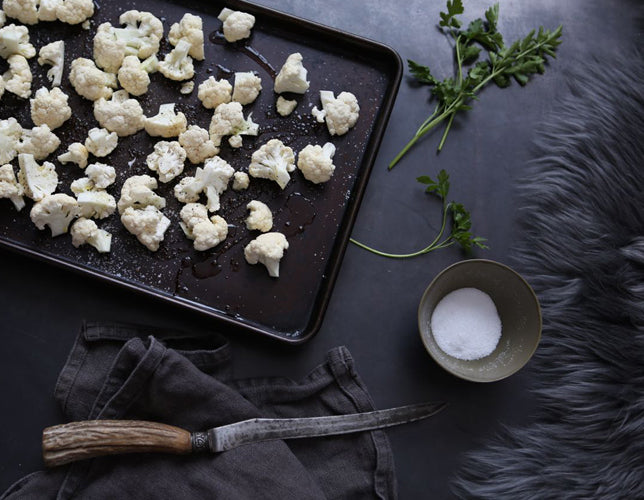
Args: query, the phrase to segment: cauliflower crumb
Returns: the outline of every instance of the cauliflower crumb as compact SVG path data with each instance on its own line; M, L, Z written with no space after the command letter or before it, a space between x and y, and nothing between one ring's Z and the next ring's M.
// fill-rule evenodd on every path
M153 152L147 156L146 162L149 169L157 172L160 181L166 183L172 180L182 173L184 168L184 164L186 157L186 152L178 141L160 141L155 144Z
M7 60L9 64L9 69L1 76L4 83L4 89L24 99L30 98L31 92L31 85L33 78L27 59L18 53L10 56Z
M235 42L250 37L252 29L255 23L255 18L253 15L239 11L234 11L224 7L217 18L223 22L223 32L225 39L229 42Z
M138 241L151 251L157 251L161 242L163 241L165 233L170 225L170 219L163 215L159 209L151 204L141 209L137 209L130 207L125 209L121 216L121 221L124 226L129 232L137 237Z
M202 102L203 106L209 109L214 109L221 104L230 102L232 98L232 93L233 87L226 79L217 80L212 76L211 76L201 83L198 88L198 99Z
M77 93L88 100L95 101L100 98L109 99L113 93L113 89L117 87L117 79L115 74L105 72L97 68L93 60L84 58L78 58L72 61L69 76L69 80Z
M266 268L270 276L275 278L279 277L280 262L289 246L287 239L282 233L276 232L268 232L260 235L249 243L244 250L245 259L251 265L262 263Z
M219 150L210 139L208 131L196 125L190 125L188 129L180 134L178 140L180 144L184 149L190 162L194 164L202 163L207 159L219 154Z
M349 92L341 92L336 98L331 91L321 90L320 97L323 109L321 111L316 107L313 108L312 113L320 123L326 120L327 127L331 135L344 135L351 128L355 125L359 116L359 106L355 95Z
M45 124L52 130L59 127L70 118L72 113L68 101L68 97L59 87L55 87L49 90L43 86L35 92L35 97L30 100L31 119L37 126Z
M198 203L188 203L182 209L180 213L181 221L180 226L188 238L194 240L193 247L198 251L204 251L214 247L223 241L227 237L228 231L228 224L221 216L215 215L209 218L207 207Z
M35 201L40 201L46 196L52 194L56 190L58 183L58 176L55 167L52 163L46 162L39 166L32 154L18 154L19 166L18 179L24 190L24 195Z
M120 137L132 135L144 128L145 118L142 108L138 101L129 97L127 91L123 90L118 90L112 94L110 101L102 97L94 102L94 116L101 126L111 132L115 132Z
M183 83L180 89L180 93L186 95L191 93L194 89L194 81L190 81Z
M77 142L69 145L67 152L62 154L57 157L58 161L64 164L70 163L74 163L79 166L79 168L83 169L87 166L88 162L88 158L89 154L87 148L82 144Z
M234 88L232 96L232 100L238 102L243 105L249 104L255 101L259 94L262 88L261 83L261 78L256 75L252 72L236 72L234 79Z
M279 139L271 139L252 154L251 158L251 162L248 169L250 175L254 177L267 179L276 181L283 190L291 179L289 173L295 170L295 159L293 150L289 147L284 145Z
M91 245L100 253L109 253L111 246L111 241L112 235L108 232L98 228L95 222L81 216L71 227L70 233L72 237L72 245L77 248L82 245L87 244Z
M118 145L118 135L114 132L110 132L104 128L94 128L88 131L88 136L85 141L85 147L92 155L99 157L104 157L110 154Z
M289 116L293 112L297 105L297 100L288 100L281 96L278 96L276 103L276 108L278 113L282 116Z
M335 167L332 160L336 149L332 143L327 143L323 146L315 145L308 145L299 152L297 166L307 180L316 184L327 182L333 174Z
M247 208L250 212L245 222L248 230L258 230L265 233L271 230L273 226L273 219L272 212L266 204L258 200L253 200L247 204Z
M169 103L160 105L158 114L154 116L145 119L144 126L147 133L151 136L160 136L165 138L176 137L187 130L187 120L183 112L175 112L174 107L175 103Z
M0 120L0 164L10 163L14 159L18 152L18 146L22 133L23 129L14 117L10 117L4 120Z
M298 52L289 55L277 76L274 85L274 92L278 94L288 92L303 94L309 89L309 82L306 80L307 76L307 72L302 63L304 57Z
M240 191L243 190L248 189L250 182L249 175L244 172L238 171L234 173L232 189L236 191Z
M48 65L52 67L47 72L47 77L53 86L60 86L62 79L64 64L64 58L65 46L64 41L60 40L59 41L55 41L41 47L39 51L38 64L41 65Z
M23 129L21 138L18 144L17 149L19 153L24 153L33 155L36 160L41 160L46 158L57 149L60 144L60 140L50 129L46 124L29 129Z
M190 43L189 55L195 59L200 60L204 60L204 44L203 23L201 17L186 13L179 23L174 23L171 27L168 35L168 39L172 45L176 46L180 40L184 40Z
M18 182L11 164L5 164L0 167L0 198L7 198L13 203L17 211L20 211L26 205L23 199L24 191L23 186Z

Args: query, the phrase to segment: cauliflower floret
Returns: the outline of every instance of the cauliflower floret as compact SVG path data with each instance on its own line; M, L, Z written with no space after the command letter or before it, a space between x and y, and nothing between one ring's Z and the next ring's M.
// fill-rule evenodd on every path
M234 173L232 189L236 191L244 190L249 188L250 180L248 174L244 172L239 171Z
M106 22L98 26L93 42L93 55L96 65L101 68L110 73L116 73L119 69L125 56L126 45L125 41L117 38L114 32L114 28L110 23Z
M56 10L57 18L62 22L73 25L82 23L94 15L94 4L93 0L62 0L62 1Z
M178 141L160 141L155 144L154 151L147 156L146 162L150 170L156 171L161 182L166 183L172 180L182 173L184 168L184 164L186 157L186 152Z
M341 92L335 99L333 92L322 90L320 93L320 98L323 108L321 112L317 107L313 108L312 113L320 124L326 120L327 127L331 135L342 135L355 125L359 116L359 106L355 95L349 92Z
M259 94L262 88L261 83L261 78L257 76L252 72L235 72L234 88L232 96L232 100L238 102L243 105L249 104L255 101Z
M14 24L11 24L0 29L0 57L7 59L14 54L18 54L26 58L31 58L35 56L36 52L34 46L30 43L29 36L29 32L27 26L18 26Z
M180 89L180 93L186 95L191 93L194 89L194 81L189 81L182 84Z
M105 189L114 183L116 179L116 173L114 167L101 163L89 164L85 170L86 175L93 183L96 189Z
M133 95L138 96L145 94L148 90L150 82L150 76L137 56L131 55L125 57L119 70L118 71L118 80L122 87L128 92Z
M159 51L159 45L160 41L163 37L163 24L158 18L149 12L131 10L123 13L119 18L120 24L125 25L125 28L114 28L113 31L117 39L124 41L126 46L125 55L137 55L140 59L144 59L148 58Z
M114 132L110 132L104 128L93 128L88 131L88 136L85 141L85 147L92 155L99 157L104 157L110 154L118 145L118 135Z
M214 76L211 76L201 83L198 88L198 99L202 102L203 106L209 109L213 109L224 103L229 103L232 98L232 93L233 87L226 79L216 80Z
M250 175L254 177L267 179L276 181L283 190L291 179L289 173L295 170L295 159L293 150L289 147L284 145L279 139L271 139L252 154L251 158L251 162L248 169Z
M0 198L7 198L11 200L18 212L26 205L23 199L24 191L23 186L18 182L11 164L5 164L0 167Z
M103 190L98 190L93 187L92 189L79 191L76 195L79 208L79 214L84 217L102 219L112 215L116 209L116 200L112 195ZM79 186L76 184L76 190L79 190ZM92 185L92 181L88 179Z
M223 241L227 237L228 231L228 227L227 223L221 216L215 215L209 218L207 207L201 204L195 203L189 203L182 208L180 214L181 220L180 225L184 232L188 238L194 240L194 248L198 251L204 251L214 247Z
M130 176L124 183L121 190L121 196L118 202L118 209L120 214L123 214L126 209L130 207L137 209L148 206L152 206L160 209L165 207L166 203L164 198L156 194L153 190L157 188L158 184L156 179L147 175Z
M55 191L58 184L58 176L54 165L49 162L44 162L41 166L36 162L33 155L29 154L18 154L20 168L18 174L18 179L23 187L25 195L35 201L40 201L46 196L51 194Z
M109 253L111 246L111 241L112 235L108 232L98 228L95 222L81 216L71 227L70 233L72 237L72 244L77 248L82 245L87 244L91 245L100 253Z
M288 249L289 244L286 238L282 233L276 232L268 232L260 235L249 243L244 250L245 260L252 265L261 263L267 268L270 277L279 277L279 273L280 261L284 255L284 251Z
M94 116L101 126L111 132L115 132L119 137L128 136L133 134L144 128L145 118L142 108L138 101L129 97L127 91L123 90L115 91L109 101L104 98L100 98L94 102Z
M166 78L177 81L188 80L194 76L194 68L192 59L188 54L191 48L191 43L182 38L173 50L167 54L163 61L159 63L159 70Z
M38 8L39 0L3 0L2 5L3 10L7 17L16 19L24 24L31 25L35 24L39 22L38 15Z
M161 242L163 241L165 232L170 225L170 220L161 213L159 209L152 205L149 205L142 209L136 209L132 207L127 207L121 216L121 221L125 227L129 232L137 237L138 241L148 248L151 251L157 251Z
M31 118L35 125L47 125L52 130L59 127L70 118L72 113L68 101L68 96L58 87L54 87L51 91L44 87L42 87L36 91L35 96L30 101Z
M190 162L194 164L202 163L207 159L219 154L219 150L210 139L208 131L196 125L190 125L188 129L179 135L178 141L185 151Z
M83 169L87 166L89 154L87 148L82 144L77 142L69 145L67 152L62 154L57 157L58 161L64 164L69 163L73 163L79 166L79 168Z
M45 226L49 226L53 238L67 232L70 222L79 215L78 203L74 198L66 194L60 193L47 195L31 207L30 218L39 230L44 230Z
M0 164L8 163L14 159L18 152L18 146L22 133L22 128L14 117L10 117L4 120L0 120Z
M258 135L258 125L252 121L250 113L247 119L244 119L242 106L239 102L221 103L215 110L209 128L209 132L211 139L216 146L220 146L222 137L226 136L245 135Z
M147 133L151 136L160 136L165 138L176 137L187 130L187 120L183 112L176 113L174 109L175 103L169 103L160 105L158 114L154 116L145 119L144 126Z
M185 40L190 43L189 55L195 59L200 60L204 60L204 44L203 23L201 17L186 13L179 23L174 23L171 27L168 36L169 41L172 45L176 46L180 40Z
M113 93L113 89L117 87L116 75L105 72L96 67L94 61L84 58L78 58L72 61L69 76L70 82L78 94L89 100L94 101L100 98L109 99Z
M209 211L216 212L220 207L220 195L227 189L230 179L234 173L234 169L224 160L216 156L207 160L203 168L198 167L194 177L185 177L175 186L174 191L175 197L180 201L184 203L196 202L199 198L199 193L204 192L207 198L207 207Z
M83 192L88 191L95 191L94 184L88 177L83 177L73 181L70 185L70 189L73 193L77 195Z
M32 74L27 59L21 55L15 54L8 57L9 68L2 76L4 83L4 89L24 99L30 98L31 92Z
M250 37L252 29L255 23L255 18L253 15L239 11L234 11L224 7L217 18L223 22L223 32L225 39L229 42L233 42Z
M4 26L4 25L6 22L6 16L3 10L0 10L0 27Z
M39 52L38 63L40 65L49 65L52 67L47 71L47 76L53 86L60 86L62 79L64 64L64 56L65 46L64 41L60 40L58 41L52 42L40 48Z
M253 200L247 204L247 208L250 212L245 222L248 230L258 230L264 233L270 231L273 226L273 217L270 208L262 202L258 200Z
M277 94L288 92L303 94L309 89L309 82L306 80L307 76L307 71L302 64L303 56L298 52L289 55L277 76L274 85L274 90Z
M41 160L46 158L57 149L60 144L60 140L51 130L46 124L29 129L23 129L21 138L17 148L19 153L25 153L33 155L36 160Z
M199 200L200 194L203 189L203 184L196 177L186 176L177 183L174 188L174 195L177 200L183 203L191 203Z
M38 13L38 17L39 21L54 21L58 20L58 10L61 5L63 0L39 0Z
M289 116L293 112L297 105L297 100L288 100L281 96L278 96L276 103L276 108L278 113L282 116Z
M327 142L324 146L314 145L308 145L299 152L297 166L301 171L304 177L315 184L327 182L333 174L335 167L332 160L336 149L332 143Z

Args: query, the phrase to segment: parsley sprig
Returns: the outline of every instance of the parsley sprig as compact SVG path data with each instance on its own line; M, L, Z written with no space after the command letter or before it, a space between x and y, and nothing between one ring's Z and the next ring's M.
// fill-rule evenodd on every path
M414 77L420 82L431 86L431 93L437 99L437 104L433 112L422 124L412 138L389 164L389 169L393 168L414 144L431 130L443 122L447 121L437 152L441 151L456 114L460 111L471 110L471 102L478 99L478 93L491 82L502 88L507 87L514 78L522 86L528 83L531 75L544 72L548 55L554 59L557 47L561 44L562 25L552 31L540 27L509 46L505 45L503 37L497 28L499 5L495 4L485 12L485 20L480 18L471 22L466 29L462 29L462 22L456 17L464 12L462 0L447 0L447 12L441 12L439 27L453 38L457 69L455 78L449 77L441 81L434 77L428 67L408 59L409 69ZM486 60L478 60L483 48L488 56Z
M440 170L436 180L428 176L420 176L416 180L426 186L425 192L436 195L442 202L442 218L440 230L432 242L421 250L415 252L403 254L394 254L380 251L359 242L352 238L351 242L362 248L380 256L400 259L414 257L457 244L468 253L473 247L486 248L485 239L473 235L471 231L472 224L470 214L461 203L447 202L450 188L449 176L444 170ZM446 235L449 219L451 219L450 232Z

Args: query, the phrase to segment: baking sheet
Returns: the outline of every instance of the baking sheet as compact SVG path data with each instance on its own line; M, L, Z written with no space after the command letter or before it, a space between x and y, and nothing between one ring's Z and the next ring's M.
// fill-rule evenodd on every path
M40 231L29 221L30 199L23 210L17 213L9 200L0 199L0 245L207 314L216 320L248 329L261 335L289 343L298 343L309 339L319 329L373 162L401 79L402 65L397 53L382 45L244 2L195 1L187 8L179 2L135 1L123 6L116 2L101 2L88 30L59 23L42 23L30 29L32 43L38 48L59 38L66 41L65 72L61 88L68 94L74 116L55 132L61 140L60 148L46 160L55 162L60 181L58 192L70 193L69 184L85 174L74 164L61 165L54 159L73 142L83 142L88 130L97 126L90 102L78 96L66 79L72 59L92 56L92 40L98 25L106 21L118 26L118 16L125 10L134 9L152 12L163 21L166 36L172 23L178 22L186 11L202 17L204 23L205 61L195 61L195 89L189 96L178 93L182 83L167 80L159 73L151 75L150 91L138 99L147 117L156 114L160 103L176 102L175 110L184 112L189 122L207 129L212 115L197 99L197 85L210 76L231 79L234 71L254 71L261 77L263 89L257 101L243 108L260 125L259 137L245 137L243 148L231 149L224 138L220 154L236 170L246 171L253 151L272 138L279 138L297 153L308 144L323 144L329 140L336 145L334 177L326 184L315 185L305 180L298 170L291 174L292 179L283 191L272 181L251 178L250 189L238 193L230 189L222 195L220 213L230 225L227 241L206 252L196 252L178 225L180 204L171 193L176 180L159 186L157 192L168 200L163 213L173 221L158 252L150 252L122 227L117 213L96 223L113 234L111 253L99 254L89 246L73 248L69 234L52 238L48 229ZM246 203L257 198L270 206L274 216L274 230L286 234L290 246L281 262L280 279L270 279L263 265L249 266L243 256L244 246L258 234L245 229ZM318 124L309 112L319 101L319 90L350 91L356 95L361 108L357 125L342 137L330 137L325 124ZM119 139L119 147L106 158L91 160L111 164L117 169L117 182L107 190L118 199L123 181L132 175L151 174L144 161L158 140L142 132ZM292 95L299 103L290 118L276 114L272 80L289 54L301 52L310 82L309 91L302 96ZM255 14L257 20L250 40L233 44L223 43L217 16L223 6ZM7 92L0 101L0 118L16 117L23 127L32 127L27 102ZM34 58L29 61L34 78L33 92L42 86L51 87L45 75L48 67L40 67ZM172 49L166 39L161 43L160 58ZM183 175L193 175L196 167L187 161Z

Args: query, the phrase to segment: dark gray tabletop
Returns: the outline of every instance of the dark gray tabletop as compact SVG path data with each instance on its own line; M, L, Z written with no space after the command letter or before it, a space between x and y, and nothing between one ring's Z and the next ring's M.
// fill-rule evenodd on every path
M429 202L414 177L447 169L452 181L452 197L471 209L475 232L489 240L490 249L473 254L511 264L513 242L522 237L516 227L515 180L532 156L531 142L540 123L557 112L556 99L567 92L564 82L565 74L579 63L598 54L619 54L641 44L642 11L639 0L590 1L582 0L521 2L502 2L499 27L509 41L526 34L532 27L564 25L564 41L556 61L524 88L487 88L473 110L456 121L441 155L434 154L441 133L428 136L391 172L385 167L430 112L427 89L413 85L405 75L354 229L355 238L382 248L400 252L421 248L432 238L439 222L437 207ZM416 310L422 292L437 272L464 256L454 247L411 260L395 261L375 256L351 245L348 249L320 332L306 344L292 348L239 332L233 338L235 376L282 375L297 378L323 360L325 351L337 345L347 345L378 408L436 399L448 400L451 407L432 419L387 431L393 445L401 498L448 498L448 481L467 451L474 449L505 426L527 422L534 406L528 389L540 380L528 367L504 381L483 385L462 381L443 372L424 351L416 326ZM4 399L0 437L0 492L20 477L40 468L40 434L43 427L63 421L52 395L55 382L82 320L106 320L169 325L175 327L220 330L211 320L5 250L0 250L0 389ZM258 3L376 40L394 48L404 58L428 64L438 76L452 71L451 53L444 37L434 26L445 3L410 0L406 2L319 0L262 0ZM481 15L490 2L466 1L466 15Z

